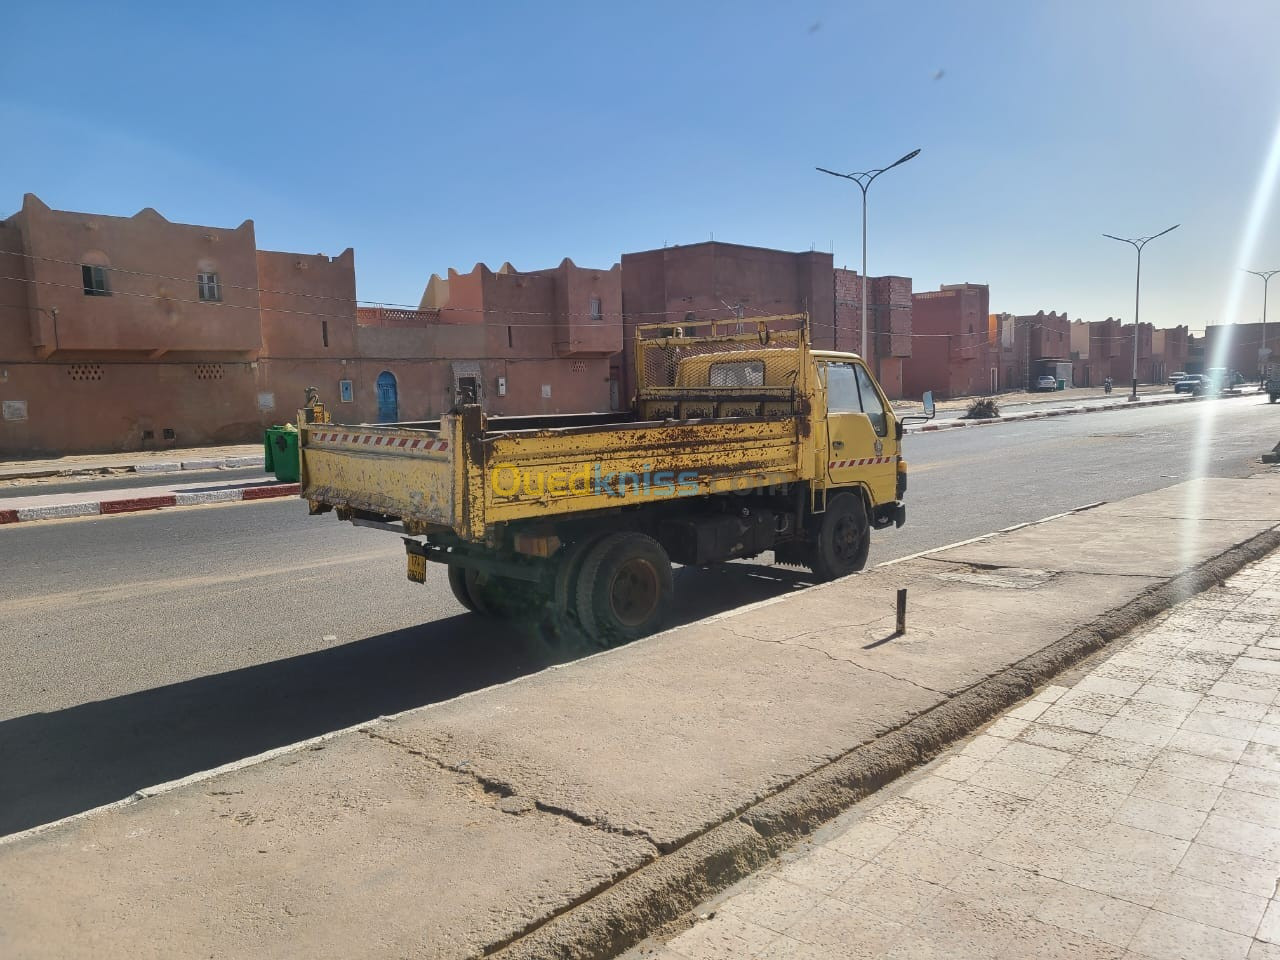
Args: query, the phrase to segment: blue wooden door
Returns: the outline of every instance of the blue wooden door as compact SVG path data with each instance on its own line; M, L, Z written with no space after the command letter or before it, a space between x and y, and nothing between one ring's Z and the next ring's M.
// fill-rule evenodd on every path
M398 402L396 378L390 371L384 371L378 375L376 383L378 407L378 421L383 423L396 422L398 418Z

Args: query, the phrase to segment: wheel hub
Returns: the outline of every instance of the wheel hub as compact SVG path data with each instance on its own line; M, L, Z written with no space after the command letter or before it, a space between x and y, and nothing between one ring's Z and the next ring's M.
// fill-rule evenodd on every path
M660 580L656 569L647 559L633 558L620 567L611 584L610 599L613 614L623 624L634 627L643 623L651 616L659 601L661 591Z
M852 517L842 517L836 524L833 534L832 545L834 553L842 560L846 561L854 559L858 551L860 535L859 526Z

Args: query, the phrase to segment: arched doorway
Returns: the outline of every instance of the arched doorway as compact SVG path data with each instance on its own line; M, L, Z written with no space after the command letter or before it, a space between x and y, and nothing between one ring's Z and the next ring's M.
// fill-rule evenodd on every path
M384 371L378 375L376 383L378 410L378 422L385 423L396 422L398 418L398 405L397 384L395 376L390 371Z

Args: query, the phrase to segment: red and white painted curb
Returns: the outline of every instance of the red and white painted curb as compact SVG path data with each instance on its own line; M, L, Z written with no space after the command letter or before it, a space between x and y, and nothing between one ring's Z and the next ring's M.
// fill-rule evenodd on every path
M1208 399L1229 399L1235 396L1251 396L1255 394L1241 394L1210 398L1185 395L1178 395L1125 403L1115 402L1105 405L1061 407L1043 411L1017 413L994 418L970 420L958 418L937 423L931 423L918 427L908 427L906 433L930 432L970 427L990 426L1058 416L1132 409L1176 403L1184 403Z
M178 491L156 495L19 507L14 509L0 509L0 525L30 521L101 515L109 515L153 510L169 507L256 500L299 495L301 485L293 483L196 491Z

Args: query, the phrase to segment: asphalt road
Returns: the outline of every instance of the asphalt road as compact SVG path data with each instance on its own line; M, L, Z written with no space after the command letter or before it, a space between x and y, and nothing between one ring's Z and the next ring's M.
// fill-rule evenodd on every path
M133 791L382 715L457 696L582 654L552 649L525 625L496 623L463 614L449 593L443 570L430 564L426 588L405 580L402 544L391 534L344 525L331 515L310 518L302 501L291 499L0 527L0 555L6 559L0 590L0 763L0 835L125 797ZM1259 471L1257 456L1280 441L1280 413L1261 396L910 435L905 448L911 468L907 527L875 533L871 562L881 562L1101 500L1112 500L1176 483L1192 475L1197 451L1210 475L1240 476ZM677 618L684 622L805 587L802 575L749 562L677 571Z

